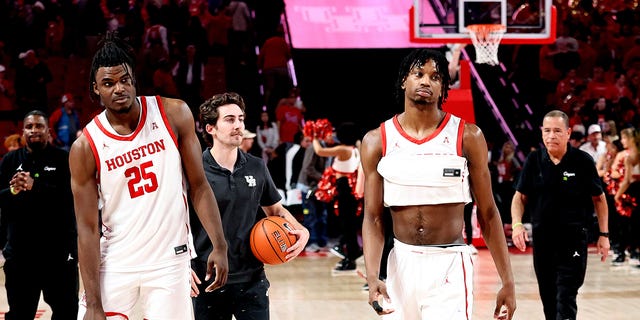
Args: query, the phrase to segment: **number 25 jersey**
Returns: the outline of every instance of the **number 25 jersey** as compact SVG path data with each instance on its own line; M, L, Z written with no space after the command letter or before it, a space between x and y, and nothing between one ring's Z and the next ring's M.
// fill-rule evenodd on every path
M104 111L97 116L85 127L84 132L91 146L96 161L102 234L101 241L101 270L130 272L150 270L182 263L187 263L193 250L190 230L186 186L180 155L177 145L177 139L169 124L160 97L141 97L140 98L141 111L139 123L134 132L128 135L120 135L111 127Z

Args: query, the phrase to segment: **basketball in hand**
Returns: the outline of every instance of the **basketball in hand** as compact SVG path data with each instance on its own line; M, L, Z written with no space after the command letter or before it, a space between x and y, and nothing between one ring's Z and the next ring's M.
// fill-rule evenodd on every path
M277 216L268 216L258 221L252 229L250 236L250 246L253 253L256 258L266 264L275 265L286 262L287 249L293 245L296 241L296 237L288 232L294 230L293 226L284 218Z

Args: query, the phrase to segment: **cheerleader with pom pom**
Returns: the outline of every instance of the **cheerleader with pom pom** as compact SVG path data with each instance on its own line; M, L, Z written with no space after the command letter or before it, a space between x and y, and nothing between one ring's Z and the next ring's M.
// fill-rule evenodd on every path
M303 129L304 134L313 138L313 147L317 155L323 157L335 157L329 172L333 172L333 177L323 176L327 178L320 181L316 194L317 198L333 199L336 203L338 219L340 226L341 238L339 244L331 249L332 253L344 259L332 270L334 275L356 272L356 259L363 254L358 241L359 222L358 217L360 202L356 195L355 189L357 173L360 166L360 157L357 145L361 136L355 124L349 122L341 124L336 131L338 141L336 145L329 147L322 147L320 140L332 134L333 127L327 119L321 119L314 121L307 121ZM333 187L323 191L323 184L333 183ZM322 191L328 193L323 195Z

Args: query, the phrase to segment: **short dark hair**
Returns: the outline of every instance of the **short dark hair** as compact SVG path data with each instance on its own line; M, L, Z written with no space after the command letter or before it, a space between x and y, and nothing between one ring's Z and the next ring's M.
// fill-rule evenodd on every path
M448 62L444 54L437 50L420 48L412 50L408 55L404 57L400 65L395 87L395 93L396 101L399 105L403 105L404 101L405 89L402 88L403 84L411 70L415 67L423 66L426 61L431 60L436 63L437 72L439 73L442 79L442 94L439 99L438 106L440 109L448 97L448 93L451 81L450 75L448 69Z
M570 139L580 141L584 138L584 134L582 132L578 131L572 131L570 135Z
M25 119L29 117L30 116L38 116L43 117L48 127L49 123L49 119L48 115L44 112L40 110L33 110L31 111L30 111L25 115L23 119Z
M352 122L345 122L341 124L336 128L336 136L338 140L342 144L352 146L356 145L357 141L360 139L360 135L358 131L358 127Z
M238 105L244 114L245 111L245 103L242 97L238 93L232 92L225 92L227 93L216 94L202 103L199 108L199 115L200 123L203 127L207 124L215 125L217 123L219 116L218 108L223 105L234 104ZM214 139L205 130L202 133L204 139L207 143L212 144Z
M297 131L294 135L294 142L300 144L304 139L304 133L301 131Z
M130 71L129 75L135 84L135 78L133 75L133 70L135 70L135 51L130 45L119 37L117 31L109 31L98 44L98 48L92 60L89 84L89 90L91 98L98 98L93 89L93 86L96 81L97 70L101 67L109 67L123 65L128 72Z

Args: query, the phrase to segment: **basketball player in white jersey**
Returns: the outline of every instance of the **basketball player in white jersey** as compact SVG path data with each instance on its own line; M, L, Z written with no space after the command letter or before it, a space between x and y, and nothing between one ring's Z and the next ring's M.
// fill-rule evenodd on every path
M228 274L227 245L223 234L220 216L213 192L206 180L200 158L201 148L197 138L192 114L188 106L181 100L152 96L136 96L133 50L113 33L108 33L93 58L91 73L90 94L99 98L105 109L84 128L83 133L72 146L70 153L71 179L78 229L79 262L85 293L80 304L79 319L130 319L135 305L140 310L144 319L192 319L191 284L190 260L194 252L189 222L187 187L197 213L214 249L208 257L207 278L211 277L215 267L215 280L206 290L211 291L224 285Z
M478 127L442 110L442 104L447 99L450 80L447 60L439 51L418 48L405 57L400 67L396 87L398 101L404 103L404 111L366 134L361 145L361 159L365 176L363 237L364 253L369 293L369 302L384 319L470 319L472 315L473 269L471 254L462 237L465 204L470 202L472 190L478 210L478 220L503 284L497 295L494 317L501 319L511 319L516 307L514 282L500 215L492 196L486 140ZM395 241L388 258L386 283L379 279L384 237L383 206L390 208Z

